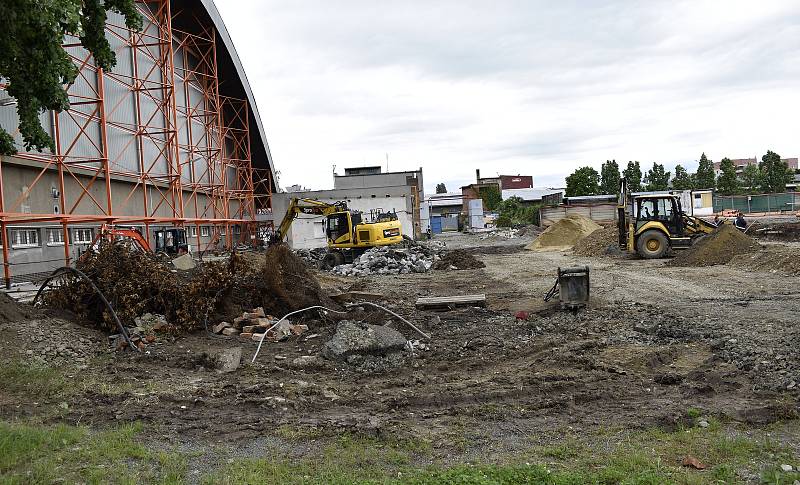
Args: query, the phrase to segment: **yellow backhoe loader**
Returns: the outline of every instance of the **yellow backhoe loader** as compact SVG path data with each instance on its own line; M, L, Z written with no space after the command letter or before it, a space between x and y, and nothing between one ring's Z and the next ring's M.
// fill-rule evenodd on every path
M292 198L285 215L272 238L271 244L282 242L295 219L301 214L324 216L324 227L329 251L322 260L321 269L328 269L341 264L350 263L358 256L367 250L374 247L398 244L403 242L401 225L395 212L374 211L371 215L371 221L366 221L363 212L348 209L346 202L327 203L312 199Z
M697 217L689 215L682 210L680 199L676 195L666 194L655 194L629 195L623 180L617 205L618 217L619 247L631 253L637 253L640 257L648 259L663 258L669 251L690 248L698 238L715 231L718 226Z

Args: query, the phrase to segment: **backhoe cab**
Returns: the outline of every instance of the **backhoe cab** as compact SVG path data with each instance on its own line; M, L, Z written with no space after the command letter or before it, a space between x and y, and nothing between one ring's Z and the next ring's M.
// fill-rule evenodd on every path
M164 253L171 257L175 257L189 252L189 246L186 237L186 232L184 228L168 228L164 229L158 229L154 231L155 241L155 254Z
M653 259L665 257L669 251L688 248L700 237L714 231L718 226L683 212L679 198L671 194L640 195L629 197L622 190L618 207L618 223L620 248L646 259Z
M324 216L324 227L328 248L328 252L320 265L325 270L344 263L351 262L359 255L373 247L403 243L401 225L395 213L378 211L370 214L370 221L365 220L365 214L359 211L350 210L345 202L327 203L316 200L292 198L284 217L269 244L281 243L284 239L293 222L299 214L320 215Z

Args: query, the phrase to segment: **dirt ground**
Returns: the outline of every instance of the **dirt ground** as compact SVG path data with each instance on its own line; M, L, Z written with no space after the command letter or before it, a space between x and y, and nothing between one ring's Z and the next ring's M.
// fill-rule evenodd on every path
M0 396L0 417L83 424L101 428L134 420L145 424L144 433L152 442L176 444L208 458L219 445L249 454L288 433L298 436L348 432L371 435L415 436L430 441L437 459L458 462L478 456L488 459L516 450L520 442L546 442L563 433L614 427L636 429L659 427L673 430L685 421L688 409L698 409L707 415L759 426L797 416L800 376L797 350L800 346L800 277L755 272L728 265L699 268L671 268L661 262L615 257L578 257L569 252L539 253L521 249L528 239L513 239L494 245L484 239L459 235L447 247L466 247L487 266L481 269L348 278L318 273L323 289L331 293L356 289L384 295L382 303L431 335L427 350L404 352L402 361L386 372L371 372L318 358L294 359L316 355L335 331L335 324L315 315L302 320L310 327L306 334L276 343L266 343L254 364L249 364L257 344L200 333L148 346L147 353L106 351L103 334L64 320L49 330L69 339L73 332L93 351L81 354L80 364L54 350L60 366L74 370L75 386L62 413L53 414L47 398L23 400L7 393ZM588 308L572 314L541 298L553 284L557 267L589 265L592 299ZM25 321L0 321L0 360L38 357L47 338L40 327L45 320L35 314ZM424 312L414 308L417 297L456 295L486 293L487 307ZM242 366L229 374L207 369L203 355L233 348L242 348ZM374 310L364 310L350 318L389 323L411 340L421 338L401 322ZM321 448L313 438L289 451L296 456L314 456ZM800 436L783 436L784 443L800 454ZM44 350L43 361L55 362ZM204 457L191 466L203 467Z

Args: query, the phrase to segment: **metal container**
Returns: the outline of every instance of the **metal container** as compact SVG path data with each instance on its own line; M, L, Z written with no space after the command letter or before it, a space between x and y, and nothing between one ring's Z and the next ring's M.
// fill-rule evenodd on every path
M577 267L558 268L558 275L559 299L562 308L576 310L586 306L588 302L590 293L589 270L588 266Z

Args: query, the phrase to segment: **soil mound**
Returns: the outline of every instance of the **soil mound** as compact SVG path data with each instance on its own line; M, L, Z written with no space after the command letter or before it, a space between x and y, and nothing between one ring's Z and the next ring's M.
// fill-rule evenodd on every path
M760 245L750 237L740 231L730 224L724 224L713 233L704 237L694 244L694 246L679 253L668 265L673 266L692 266L697 267L717 265L727 263L736 256L744 254L751 254L760 251Z
M800 259L797 254L797 250L792 248L782 247L769 247L764 250L754 253L743 254L736 256L729 261L728 265L741 269L764 272L776 273L786 275L800 275Z
M445 253L440 259L433 264L433 269L438 270L446 270L454 268L458 270L472 269L476 269L485 267L485 264L481 261L477 259L468 251L461 249L456 249Z
M0 323L11 323L30 319L34 312L32 307L20 304L4 292L0 292Z
M615 226L607 226L593 232L576 243L574 247L574 254L582 256L601 256L610 254L619 253L618 246L618 228Z
M287 245L282 244L271 247L267 250L263 270L263 279L266 284L266 288L260 291L261 298L260 306L274 315L281 316L289 312L316 305L321 305L334 308L338 307L323 291L316 277L309 271L307 263L300 257L291 251Z
M579 241L601 227L593 221L581 215L573 214L562 219L549 227L538 236L526 249L536 251L557 251L567 249L574 246Z

